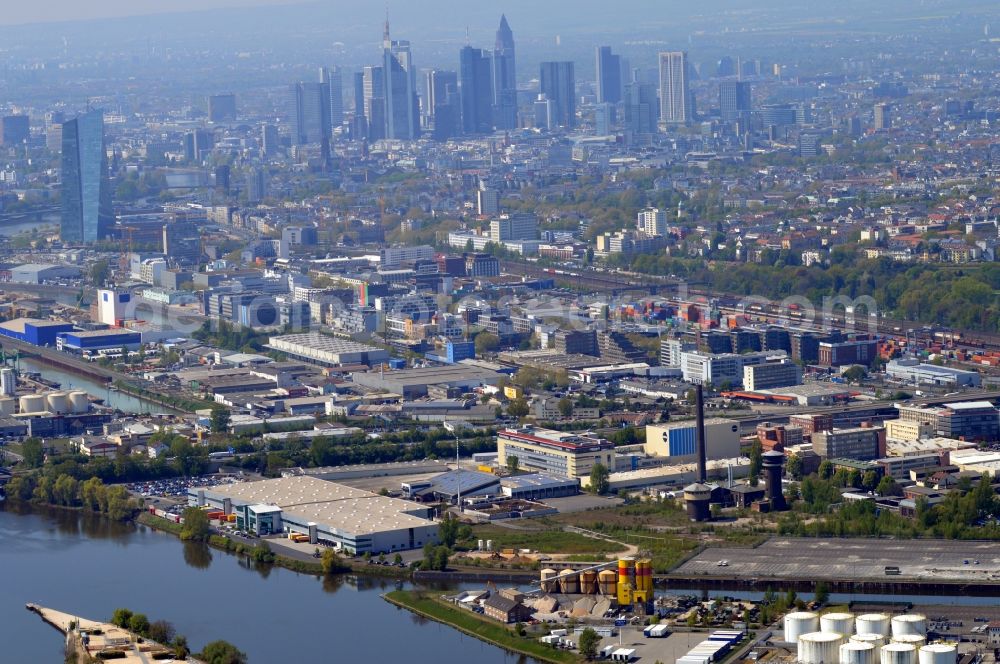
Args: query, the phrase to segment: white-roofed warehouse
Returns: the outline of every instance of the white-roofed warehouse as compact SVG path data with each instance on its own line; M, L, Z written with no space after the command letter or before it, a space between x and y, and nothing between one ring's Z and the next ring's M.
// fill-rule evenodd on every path
M206 506L237 514L237 528L261 534L292 532L308 535L311 542L325 540L351 554L392 552L423 547L427 543L438 544L438 525L430 519L433 508L306 476L296 476L203 488L195 487L188 490L189 505ZM264 507L281 508L278 512Z

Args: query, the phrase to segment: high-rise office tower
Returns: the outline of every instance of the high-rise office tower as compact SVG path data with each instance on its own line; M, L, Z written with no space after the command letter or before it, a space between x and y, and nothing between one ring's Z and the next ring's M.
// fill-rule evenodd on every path
M721 119L726 122L732 122L747 118L751 111L751 88L749 82L741 81L724 81L720 83L719 96Z
M540 91L553 104L554 120L555 124L567 128L573 128L576 124L576 108L574 63L567 61L550 62L541 62L540 69Z
M649 84L634 82L625 87L624 98L624 120L625 128L633 134L650 134L655 133L657 120L657 104L655 87Z
M279 143L277 127L271 124L263 124L261 127L261 149L264 156L267 157L273 156L278 153Z
M660 52L659 57L660 108L660 121L669 124L687 124L694 120L694 111L693 99L690 93L689 86L688 57L686 52L677 51L675 52Z
M64 114L60 111L55 111L46 115L46 146L48 150L54 153L60 151L62 146L62 128L65 118Z
M199 162L215 147L215 136L213 131L209 129L197 129L185 135L185 159L190 162Z
M329 97L328 86L320 82L301 82L290 86L288 111L291 127L292 145L302 145L323 142L329 138L330 132Z
M367 132L366 137L370 140L379 140L385 138L385 102L384 97L383 66L365 66L362 73L363 91L363 106Z
M385 138L411 140L419 138L419 103L416 87L416 73L413 63L409 41L390 40L389 25L388 19L385 24L383 39L383 97L385 105Z
M427 72L426 84L427 90L427 103L429 120L432 127L432 137L436 140L446 140L455 136L459 133L460 108L460 98L458 92L458 76L456 72L436 69Z
M615 104L622 100L622 65L620 56L613 54L609 46L599 46L596 50L596 68L597 102Z
M467 46L461 49L459 77L462 115L462 132L468 134L477 134L490 133L493 127L492 108L493 91L492 87L490 54L486 51Z
M104 136L104 119L102 110L94 110L64 123L62 128L61 183L62 210L60 238L65 242L78 243L91 243L106 237L113 222L113 213Z
M326 86L326 91L328 94L328 102L329 108L328 113L331 132L342 125L344 120L343 95L343 79L342 72L340 67L321 67L319 73L320 83Z
M515 48L513 34L504 14L502 15L496 35L495 45L492 57L493 101L494 109L494 126L500 130L513 129L517 127L517 102Z
M890 129L892 125L891 112L892 108L890 104L886 103L879 103L874 106L874 129L877 131L884 131Z
M216 123L229 122L235 121L237 117L237 111L236 98L234 94L221 94L208 96L208 110L209 120Z
M253 167L246 173L246 188L247 202L253 204L260 203L267 195L267 178L264 168Z

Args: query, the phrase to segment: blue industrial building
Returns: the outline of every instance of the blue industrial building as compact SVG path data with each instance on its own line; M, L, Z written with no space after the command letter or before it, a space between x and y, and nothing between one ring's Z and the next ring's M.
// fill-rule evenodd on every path
M471 359L475 357L475 346L473 341L457 341L449 340L446 344L446 358L449 363L455 363L465 359Z
M56 346L58 334L74 330L74 325L70 323L28 318L19 318L9 321L0 323L0 335L38 346Z
M117 328L109 329L82 331L68 331L60 332L57 336L57 345L60 349L79 353L107 349L119 349L123 347L133 349L141 346L141 333Z

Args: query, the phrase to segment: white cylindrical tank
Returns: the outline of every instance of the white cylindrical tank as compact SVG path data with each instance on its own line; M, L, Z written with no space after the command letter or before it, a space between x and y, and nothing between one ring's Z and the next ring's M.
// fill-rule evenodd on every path
M4 398L0 398L0 414L6 416L13 415L16 410L17 400L13 398L8 397Z
M850 635L854 633L854 615L849 613L831 612L820 616L821 631L826 632L830 632L845 635Z
M55 392L51 392L46 395L46 399L48 404L48 408L52 413L63 414L69 412L69 404L67 394L64 392L59 391Z
M953 645L941 643L925 645L918 650L918 660L919 664L954 664L957 660L957 648Z
M884 635L875 633L860 633L850 637L851 641L859 643L870 643L879 648L886 643L886 638Z
M897 637L906 634L916 634L922 636L926 636L927 631L926 622L926 617L919 614L903 614L892 617L891 622L891 632L893 637Z
M89 396L87 392L79 390L76 390L69 393L69 398L71 411L76 414L84 413L88 412L90 405Z
M20 407L20 412L25 413L36 413L46 411L46 398L42 395L34 394L20 397L19 403Z
M844 636L836 633L820 632L801 634L798 641L798 661L802 664L828 664L839 660L839 648L844 642Z
M784 641L790 643L797 643L800 636L803 634L811 633L819 631L819 619L817 614L812 612L793 612L786 614L784 620Z
M880 664L917 664L916 650L912 645L895 643L891 643L884 646L880 649Z
M486 543L486 551L488 552L492 552L493 550L493 540L487 540Z
M927 641L926 637L916 634L903 634L892 638L891 642L896 643L900 643L912 645L916 648L919 648L925 645Z
M887 614L879 613L870 613L857 616L855 622L857 634L878 634L884 636L889 635L890 625L890 618Z
M879 664L875 661L878 650L876 646L870 643L860 643L852 641L841 645L839 649L840 664Z
M485 549L485 543L483 539L479 539L478 542L478 551L484 551Z

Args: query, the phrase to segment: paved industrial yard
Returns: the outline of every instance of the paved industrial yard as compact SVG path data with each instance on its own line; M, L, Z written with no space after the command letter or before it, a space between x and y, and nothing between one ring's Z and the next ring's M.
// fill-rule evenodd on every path
M1000 581L1000 546L990 542L908 540L772 538L757 548L710 548L678 567L674 573L685 575L751 578L877 579L886 579L885 568L889 565L899 567L901 578L989 582ZM728 566L720 566L719 561L728 561Z
M601 640L599 649L611 645L618 647L635 649L635 657L640 661L649 664L656 662L673 662L687 654L695 646L708 638L709 632L671 632L666 638L648 638L643 635L642 627L627 626L620 629L620 636L606 637Z

